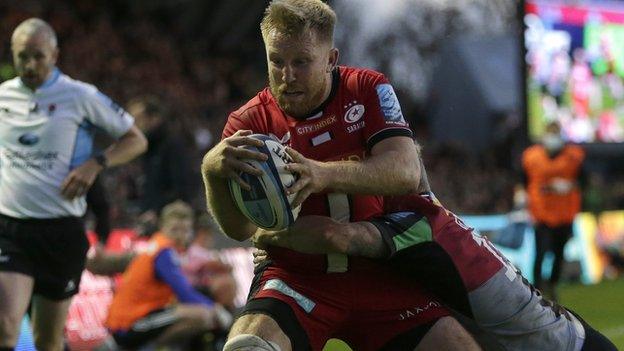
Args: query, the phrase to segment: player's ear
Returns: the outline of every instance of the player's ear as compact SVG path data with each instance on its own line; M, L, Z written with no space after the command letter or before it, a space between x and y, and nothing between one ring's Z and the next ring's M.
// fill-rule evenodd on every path
M338 62L339 54L339 50L336 48L332 48L329 53L327 69L327 72L330 72L337 66Z
M57 47L55 47L53 53L53 57L55 65L56 64L58 60L59 54L59 48Z

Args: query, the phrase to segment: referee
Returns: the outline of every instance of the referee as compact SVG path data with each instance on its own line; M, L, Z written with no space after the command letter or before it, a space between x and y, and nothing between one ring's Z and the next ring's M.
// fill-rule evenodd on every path
M56 68L58 53L56 34L49 24L40 19L32 18L21 23L12 34L11 43L14 65L19 76L0 85L0 351L13 350L17 341L21 320L32 302L32 319L35 343L38 350L63 350L63 330L72 295L77 293L88 247L81 218L86 211L85 194L98 174L106 167L120 165L133 159L146 150L147 144L145 137L134 125L134 118L91 85L71 79ZM92 141L95 127L104 130L117 140L103 152L92 157Z

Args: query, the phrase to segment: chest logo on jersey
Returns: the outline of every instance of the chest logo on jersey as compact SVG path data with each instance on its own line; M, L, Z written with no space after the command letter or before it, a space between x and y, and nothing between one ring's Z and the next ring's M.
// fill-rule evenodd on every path
M312 133L320 130L337 122L337 118L334 114L329 117L321 120L315 123L311 124L297 126L296 129L298 135L303 135Z
M350 134L361 129L365 127L365 121L361 121L354 124L347 126L347 132Z
M344 121L348 123L354 123L360 120L364 114L365 110L365 109L364 105L360 104L355 104L356 102L354 101L352 106L349 107L344 116Z
M38 143L40 139L36 134L32 133L25 133L18 138L19 143L26 146L30 146L34 145Z

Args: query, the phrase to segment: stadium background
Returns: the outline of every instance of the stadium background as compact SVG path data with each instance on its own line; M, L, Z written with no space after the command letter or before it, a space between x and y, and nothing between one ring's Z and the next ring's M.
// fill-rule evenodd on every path
M338 16L337 39L342 63L373 68L386 73L397 89L403 110L424 149L424 155L434 192L451 210L465 215L470 223L492 238L521 268L530 263L532 252L530 230L518 201L514 202L515 188L520 181L519 154L529 142L523 53L522 2L498 0L332 0ZM218 139L227 114L262 88L266 81L264 53L258 26L266 1L136 0L132 1L76 0L0 0L0 82L14 76L10 55L10 34L17 24L28 17L37 16L49 21L57 31L61 50L59 68L71 76L94 84L121 105L139 95L154 94L166 105L167 122L171 130L185 145L193 160L187 171L197 183L190 185L200 190L199 165L201 157ZM575 238L566 249L565 285L561 302L575 309L624 348L624 283L617 277L621 269L612 265L604 251L623 254L624 220L624 173L622 144L588 144L589 157L586 166L590 179L585 190L584 214L575 222ZM107 171L103 179L112 208L112 222L116 228L134 228L141 209L141 183L146 179L138 160L131 165ZM199 212L203 210L202 191L194 191L190 199ZM218 240L218 248L235 245L227 240Z

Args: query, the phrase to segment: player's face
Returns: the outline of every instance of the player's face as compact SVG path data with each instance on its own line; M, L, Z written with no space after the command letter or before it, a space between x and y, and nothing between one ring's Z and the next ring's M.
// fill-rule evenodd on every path
M189 219L171 218L164 223L162 229L165 234L175 241L176 245L180 247L185 247L189 244L191 239L193 235L193 220Z
M295 118L304 117L320 105L328 96L331 89L331 70L335 66L338 55L337 49L331 47L330 43L319 40L314 32L310 31L297 36L290 36L275 32L269 33L265 38L265 45L267 57L270 90L280 106L286 113Z
M12 43L12 49L14 64L15 68L23 83L28 87L34 90L43 84L52 71L56 63L58 55L58 49L54 47L48 37L43 34L39 33L32 35L18 35Z

